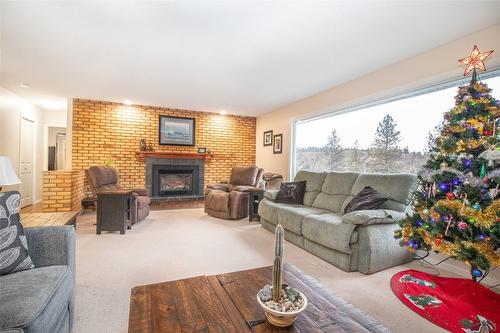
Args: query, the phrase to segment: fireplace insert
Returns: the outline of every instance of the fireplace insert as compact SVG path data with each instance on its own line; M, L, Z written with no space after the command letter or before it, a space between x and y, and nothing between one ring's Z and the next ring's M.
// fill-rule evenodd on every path
M200 173L198 165L153 165L153 176L152 189L154 197L177 197L199 195L199 182Z

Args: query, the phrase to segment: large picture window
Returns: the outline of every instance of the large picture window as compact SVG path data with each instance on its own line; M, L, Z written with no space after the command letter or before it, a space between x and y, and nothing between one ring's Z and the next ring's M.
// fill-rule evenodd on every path
M299 121L295 126L293 174L300 170L323 171L346 171L387 173L391 172L416 173L427 159L432 138L439 134L439 127L443 119L443 114L454 106L454 97L457 93L457 87L464 84L462 79L453 84L418 92L406 97L329 115L314 119ZM500 75L483 80L492 90L491 95L500 100Z

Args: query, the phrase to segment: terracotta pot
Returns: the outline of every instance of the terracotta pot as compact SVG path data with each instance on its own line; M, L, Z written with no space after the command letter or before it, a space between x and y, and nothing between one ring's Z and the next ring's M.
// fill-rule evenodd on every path
M298 291L304 301L303 306L298 310L287 312L283 312L274 310L269 308L262 302L257 293L257 300L259 304L265 312L266 317L271 324L278 327L287 327L293 324L296 319L301 312L307 307L308 302L306 296L302 292Z

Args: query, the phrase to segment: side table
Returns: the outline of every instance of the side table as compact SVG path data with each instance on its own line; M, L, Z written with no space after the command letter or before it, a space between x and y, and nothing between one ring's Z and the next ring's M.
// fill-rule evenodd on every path
M249 191L249 221L253 221L255 219L260 220L260 216L258 214L258 207L260 202L264 197L264 190L262 189L253 189Z
M101 234L101 231L120 231L120 234L125 234L126 229L131 229L131 209L132 191L107 191L97 193L97 217L96 234Z

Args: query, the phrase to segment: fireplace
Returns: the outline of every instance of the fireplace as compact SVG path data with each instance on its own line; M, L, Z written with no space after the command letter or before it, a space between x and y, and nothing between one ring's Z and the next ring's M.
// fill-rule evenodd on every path
M184 198L189 199L196 199L203 198L204 174L204 162L199 160L181 159L159 158L157 159L146 159L146 184L149 194L153 200L159 200L180 199Z

